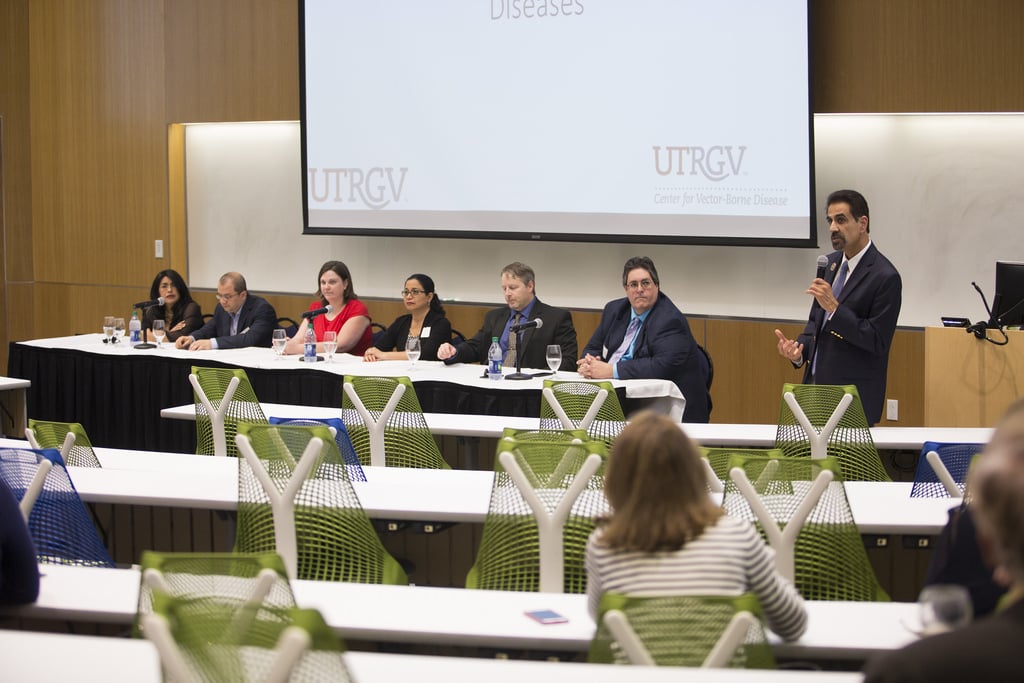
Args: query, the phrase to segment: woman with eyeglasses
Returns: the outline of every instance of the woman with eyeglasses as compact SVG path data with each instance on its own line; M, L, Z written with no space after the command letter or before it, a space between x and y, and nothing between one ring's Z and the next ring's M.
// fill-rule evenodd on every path
M406 341L411 336L419 337L421 341L421 360L438 361L437 353L439 346L443 343L451 341L451 326L445 315L445 310L436 294L434 282L429 276L422 274L413 274L406 279L404 288L401 293L404 305L408 313L399 317L379 336L374 345L365 352L364 361L393 360L407 360Z
M165 320L166 339L172 342L182 336L186 336L203 326L202 312L199 304L193 300L188 287L179 273L172 269L166 269L157 274L151 286L150 300L164 298L164 304L147 308L143 312L143 329L147 331L147 336L152 342L152 324L155 319Z
M327 261L320 269L317 280L318 288L316 294L319 298L311 303L309 310L313 311L328 306L332 309L329 313L316 316L312 321L317 341L317 351L322 352L325 331L337 332L336 352L362 355L372 343L371 320L368 309L355 293L351 275L347 266L342 261ZM304 318L296 334L290 339L285 347L285 354L302 354L304 350L304 339L310 320Z

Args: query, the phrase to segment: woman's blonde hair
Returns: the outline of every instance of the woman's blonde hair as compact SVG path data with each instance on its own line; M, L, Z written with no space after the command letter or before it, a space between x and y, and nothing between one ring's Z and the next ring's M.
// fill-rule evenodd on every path
M601 544L616 550L652 552L678 550L718 520L723 511L710 500L697 446L686 436L679 424L664 416L651 413L640 413L617 437L611 449L605 477L605 492L614 513L602 522Z

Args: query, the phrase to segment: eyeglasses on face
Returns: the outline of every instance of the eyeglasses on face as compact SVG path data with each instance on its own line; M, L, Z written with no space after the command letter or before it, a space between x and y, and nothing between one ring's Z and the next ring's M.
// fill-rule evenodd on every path
M644 279L639 281L631 281L626 284L627 289L634 291L637 291L643 289L648 289L654 286L654 282L650 279Z
M425 293L424 290L413 288L415 289L403 289L400 293L403 298L413 296L413 297L418 296Z
M238 295L238 293L222 294L218 292L215 296L219 301L224 302L230 301Z

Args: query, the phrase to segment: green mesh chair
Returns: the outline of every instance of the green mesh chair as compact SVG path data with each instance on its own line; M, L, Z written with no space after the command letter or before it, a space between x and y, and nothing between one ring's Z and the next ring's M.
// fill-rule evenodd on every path
M857 528L842 484L841 465L832 456L821 459L736 455L730 460L730 478L726 484L723 505L728 515L753 522L775 550L776 569L791 581L806 600L886 601L890 599L876 579Z
M407 584L408 580L400 565L383 547L353 488L348 469L327 426L305 426L241 424L236 439L243 457L239 459L239 503L235 551L247 553L279 552L291 577L302 579L398 584Z
M411 381L406 377L346 376L344 380L342 416L359 459L363 465L439 469L451 469L443 457L428 427Z
M221 456L238 456L235 438L239 423L267 423L266 418L244 370L237 368L211 368L194 366L188 379L194 388L198 454Z
M588 653L588 662L692 667L775 668L775 661L760 618L761 611L756 597L751 594L736 597L716 596L649 596L641 597L607 593L601 597L597 630Z
M515 441L504 438L498 441L494 483L476 560L467 577L466 587L481 589L580 593L585 591L586 577L583 561L585 545L599 515L607 514L609 510L603 491L603 478L597 474L605 458L605 444L594 441L579 443L560 441Z
M166 676L169 680L219 683L223 681L339 681L343 683L352 680L343 660L344 647L340 639L333 634L317 610L256 606L241 612L217 603L173 597L154 593L154 612L142 617L145 635L157 647Z
M731 458L735 455L760 455L772 457L783 457L784 453L779 449L763 449L718 447L714 448L706 447L700 447L701 456L705 464L705 470L708 480L708 487L712 492L719 493L724 492L724 483L729 477L729 465Z
M86 467L102 467L94 451L90 440L83 426L79 423L60 422L29 419L29 426L25 431L26 437L33 449L54 448L60 451L65 464L69 466Z
M544 380L540 418L541 429L585 429L592 439L603 441L610 445L626 425L626 420L613 385L607 381L600 381Z
M141 557L141 581L136 621L136 635L141 635L140 616L153 612L153 594L158 592L174 598L209 602L230 607L240 611L263 605L278 609L297 607L288 579L283 560L275 553L253 554L229 553L160 553L146 550Z
M827 455L836 457L842 468L843 479L847 481L891 481L875 447L857 390L854 385L818 385L784 384L775 446L791 457L823 458Z

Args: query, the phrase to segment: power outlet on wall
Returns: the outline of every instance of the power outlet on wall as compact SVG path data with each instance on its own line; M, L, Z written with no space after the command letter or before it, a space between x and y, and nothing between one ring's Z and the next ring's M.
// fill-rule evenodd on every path
M898 421L898 400L891 399L886 401L886 419L890 421Z

